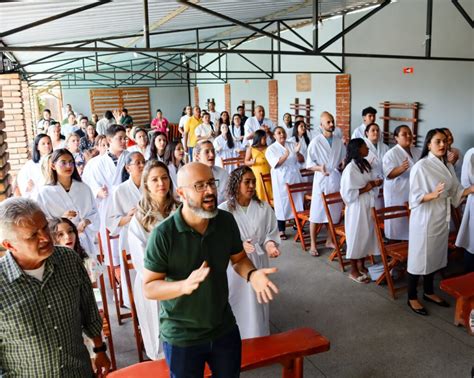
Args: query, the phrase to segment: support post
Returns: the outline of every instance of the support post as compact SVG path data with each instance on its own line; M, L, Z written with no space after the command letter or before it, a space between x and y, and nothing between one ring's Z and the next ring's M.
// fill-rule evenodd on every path
M150 48L150 44L149 25L149 21L148 4L148 0L143 0L144 14L144 26L143 31L144 35L145 43L146 48Z
M426 25L425 46L425 56L430 58L431 54L431 49L432 27L432 22L433 4L433 0L427 0L427 16Z
M313 0L313 7L312 11L313 11L312 15L313 31L313 52L316 52L318 49L318 32L319 32L318 28L319 8L319 0Z

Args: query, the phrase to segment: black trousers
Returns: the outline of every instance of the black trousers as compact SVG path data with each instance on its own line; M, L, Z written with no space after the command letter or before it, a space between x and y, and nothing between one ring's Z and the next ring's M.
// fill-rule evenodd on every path
M465 273L469 273L474 272L474 254L471 253L467 251L465 251L464 254L464 265Z
M417 289L418 281L421 275L415 275L408 273L408 299L413 300L417 299ZM423 284L424 294L430 295L434 294L433 286L434 276L434 272L427 275L423 275Z
M278 230L281 232L285 232L286 226L286 221L284 220L279 220L277 221L278 225Z

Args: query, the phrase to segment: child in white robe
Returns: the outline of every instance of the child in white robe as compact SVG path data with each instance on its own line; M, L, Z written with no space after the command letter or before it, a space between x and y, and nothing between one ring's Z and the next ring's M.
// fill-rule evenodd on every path
M232 213L238 225L243 243L244 249L248 257L257 269L270 267L269 258L278 257L280 253L278 246L280 242L276 217L271 207L265 202L260 201L256 195L256 178L250 167L242 166L231 172L227 193L227 200L218 207ZM242 339L264 336L270 335L269 318L269 303L258 303L255 292L245 279L238 275L230 264L227 273L229 288L229 302L237 322Z
M166 148L164 162L168 167L169 173L173 186L173 192L176 198L177 198L176 190L177 186L177 174L180 168L185 164L184 160L185 156L184 148L181 140L176 140L169 143Z
M173 195L173 186L166 165L155 160L150 160L144 170L142 180L143 195L137 206L137 210L130 223L128 234L129 244L133 247L130 251L136 274L133 286L134 298L146 353L149 358L155 360L163 358L163 351L159 336L159 301L145 299L143 291L143 275L145 250L150 233L159 223L175 211L177 205ZM168 191L161 191L158 183L163 183L168 186Z
M345 219L346 249L346 258L350 260L351 264L351 271L349 277L356 282L361 283L370 283L370 278L368 272L364 265L365 259L368 255L379 254L374 226L374 222L371 215L371 208L374 207L376 197L383 180L376 177L369 162L365 160L370 150L362 138L356 138L350 140L347 147L347 155L345 163L345 167L341 179L341 195L346 205Z

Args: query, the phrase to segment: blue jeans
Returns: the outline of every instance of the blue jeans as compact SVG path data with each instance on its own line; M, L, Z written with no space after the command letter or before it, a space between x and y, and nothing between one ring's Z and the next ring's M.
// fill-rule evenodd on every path
M191 147L188 146L188 151L189 161L192 162L193 160L193 149L195 148Z
M185 347L174 346L166 342L163 342L165 357L170 370L170 378L202 378L206 361L211 369L213 378L231 378L240 376L241 352L241 339L239 330L237 324L232 330L219 338L215 340L201 344Z

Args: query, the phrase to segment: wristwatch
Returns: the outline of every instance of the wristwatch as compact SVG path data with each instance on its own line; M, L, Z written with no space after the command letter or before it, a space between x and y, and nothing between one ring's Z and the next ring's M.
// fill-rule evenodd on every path
M93 347L93 352L95 353L106 352L107 350L107 345L103 342L101 346L97 347Z

